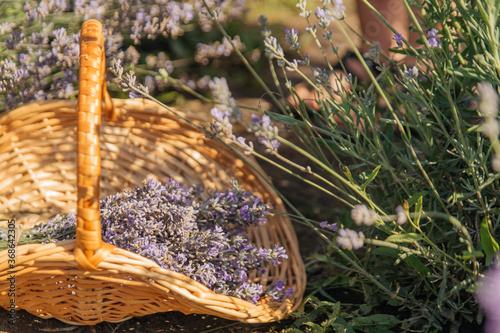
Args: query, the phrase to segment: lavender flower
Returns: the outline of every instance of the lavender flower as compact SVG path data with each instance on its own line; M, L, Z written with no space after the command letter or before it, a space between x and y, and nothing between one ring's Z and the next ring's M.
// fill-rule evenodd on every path
M0 104L0 109L10 109L18 106L18 104L55 98L69 98L74 97L74 85L77 79L75 75L79 52L78 35L68 35L64 28L53 30L53 25L42 24L42 29L24 38L24 34L14 32L5 42L7 47L13 51L6 59L0 61L0 75L3 79L0 83L0 94L5 96L3 105ZM57 67L59 72L65 74L49 79L54 72ZM28 42L28 47L23 43Z
M271 123L270 117L264 114L261 119L256 115L252 113L252 124L249 128L249 131L254 132L257 137L259 143L263 144L266 148L266 152L276 154L280 145L279 141L276 139L279 130L277 126L273 126Z
M332 15L335 19L340 20L344 18L345 16L345 11L346 7L343 4L343 0L334 0L334 9L332 13Z
M338 230L337 223L329 224L328 221L323 221L320 223L320 227L324 229L328 229L334 231Z
M403 47L402 46L403 38L401 34L397 33L395 35L394 33L394 38L399 48Z
M271 260L275 266L281 264L280 259L287 259L288 257L285 252L285 249L277 245L276 244L274 249L262 249L262 247L259 251L259 256L266 259Z
M8 50L14 50L18 48L19 44L20 44L25 40L25 36L23 32L19 29L15 29L7 39L5 42L5 45Z
M296 6L296 7L300 9L300 14L298 14L302 17L307 18L311 15L312 12L311 11L306 9L307 5L307 1L305 0L298 0Z
M245 137L237 137L233 134L232 129L233 127L230 119L234 119L233 115L228 111L223 111L218 108L213 108L210 112L214 119L210 125L212 135L216 136L224 140L228 144L235 143L244 149L244 153L248 155L252 154L254 151L254 147L253 142L249 141L247 143Z
M275 37L274 36L270 36L266 38L265 38L264 42L266 55L272 59L276 59L280 60L284 59L284 53L282 48Z
M252 141L248 141L248 143L246 142L246 138L242 137L237 137L235 141L239 144L245 149L245 154L250 155L254 150L254 146Z
M13 31L12 30L16 25L15 23L9 22L4 22L0 24L0 35L9 34Z
M364 241L365 237L363 233L361 232L356 233L354 230L348 229L340 229L338 233L338 238L337 236L336 241L343 249L350 250L354 249L356 250L360 248L364 245Z
M216 77L209 81L208 86L211 92L213 97L219 104L218 108L225 112L230 112L235 118L239 116L239 110L228 86L226 78L220 78Z
M430 38L428 38L428 42L431 47L434 48L438 48L440 44L440 40L439 37L437 37L438 30L434 28L433 28L427 32L427 33Z
M478 285L475 291L475 296L479 303L486 313L486 322L484 330L485 333L497 333L500 329L500 268L497 261L485 273L484 277L479 280Z
M297 30L292 28L290 31L290 29L286 29L286 33L285 38L287 43L291 45L290 48L290 50L297 50L300 48L300 44L298 41L298 34Z
M244 191L234 180L230 189L222 192L210 191L206 199L202 199L202 186L186 187L170 179L164 184L151 180L145 181L142 187L104 198L100 202L102 236L104 241L154 260L160 266L183 274L205 285L216 292L238 297L256 303L264 296L275 300L290 296L291 291L284 290L284 281L278 281L266 291L261 284L247 282L249 272L255 270L264 271L267 264L280 264L287 256L284 248L278 245L272 249L258 248L251 243L241 227L265 223L271 207L249 192ZM49 241L57 241L74 238L75 234L76 218L73 212L63 216L59 216L31 230L31 237L38 237L42 234Z
M235 296L240 298L245 299L255 304L259 301L260 297L260 296L263 292L262 285L255 283L243 282L245 283L241 284L235 292Z
M439 38L435 37L432 37L428 39L429 45L433 48L438 48L439 46Z
M230 121L231 113L227 111L223 111L218 108L213 108L210 112L214 119L214 120L211 124L211 129L214 135L218 136L226 140L227 143L231 143L235 138L235 137L232 131L232 124ZM245 144L245 140L246 139L242 138L238 140L241 144Z
M499 104L499 97L495 90L490 83L482 83L477 86L477 91L479 95L480 99L479 110L484 117L489 117L493 118L498 116L499 110L498 108Z
M224 37L221 42L217 41L215 43L209 44L198 43L196 46L197 50L194 58L196 62L200 63L204 65L208 65L210 60L222 57L229 57L233 53L234 49L228 39ZM241 42L240 38L237 34L232 40L232 42L236 49L241 50L241 51L245 49L245 45Z
M497 119L498 111L498 96L491 84L483 83L477 86L480 99L479 109L480 113L484 116L485 120L482 125L482 131L485 136L490 137L496 137L500 132L500 124Z
M285 289L285 284L283 281L279 280L277 282L272 285L271 286L267 292L267 294L272 300L277 301L281 300L284 297L290 297L293 293L293 289L291 288Z
M404 210L401 206L397 206L395 210L397 217L396 223L399 225L401 225L405 224L408 220L407 216Z
M319 20L318 23L319 26L325 29L329 26L330 22L329 16L327 14L325 10L319 7L318 6L315 12L314 12L317 19Z
M434 28L431 29L427 32L428 36L432 37L436 37L438 32L438 30Z
M320 68L316 68L313 72L314 78L315 78L318 85L326 86L330 84L329 76L325 68L321 69Z
M247 142L245 138L235 136L232 131L232 125L231 120L236 120L235 114L230 112L228 107L224 108L221 104L220 106L211 110L211 114L214 118L214 121L210 124L212 134L219 137L229 144L231 143L235 143L245 150L245 154L252 154L254 150L254 145L251 141ZM255 133L259 143L265 146L267 153L276 154L281 142L277 140L279 130L277 126L273 126L269 116L265 115L260 118L256 115L252 113L252 124L247 128L249 132ZM224 79L224 83L227 88L227 84ZM231 96L230 100L234 101Z
M345 15L345 7L342 0L335 0L333 5L333 9L330 5L330 2L326 3L324 2L324 8L317 8L315 14L319 21L318 25L322 27L322 28L326 28L330 23L330 21L339 20L344 19Z
M417 67L415 66L412 67L412 68L405 70L403 74L405 78L410 79L419 77L418 76L419 72Z
M265 38L269 37L271 34L272 33L269 27L269 22L267 16L261 14L258 18L259 25L263 27L263 29L261 32L262 36Z
M357 226L359 226L363 224L367 226L369 226L373 225L378 218L378 216L375 211L369 209L364 205L356 205L351 211L351 216Z
M148 86L143 84L137 83L137 79L135 75L135 72L131 70L125 73L123 68L121 65L121 61L121 59L113 60L112 66L108 69L115 75L117 84L125 91L129 91L129 98L135 98L140 97L140 93L145 95L149 95L149 90ZM138 92L135 90L137 88Z

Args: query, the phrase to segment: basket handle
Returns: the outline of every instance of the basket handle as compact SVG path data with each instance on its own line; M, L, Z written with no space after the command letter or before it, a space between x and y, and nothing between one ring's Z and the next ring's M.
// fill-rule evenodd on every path
M77 135L77 211L76 244L74 250L74 256L80 268L87 270L97 270L97 266L115 247L102 241L101 232L101 224L99 211L100 173L101 160L100 155L99 138L101 121L102 103L105 102L105 108L106 118L116 119L115 110L106 88L105 67L104 40L101 23L96 20L88 20L82 24L80 39L80 70L79 85Z

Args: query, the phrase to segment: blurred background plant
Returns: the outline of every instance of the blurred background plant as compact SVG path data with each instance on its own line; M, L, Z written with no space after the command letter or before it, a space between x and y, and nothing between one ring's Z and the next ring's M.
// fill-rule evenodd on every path
M237 68L239 61L233 54L232 48L217 29L213 29L213 23L206 13L203 2L198 0L176 1L150 0L81 1L63 0L18 1L5 0L0 3L0 112L14 108L24 103L54 99L74 99L78 94L77 76L79 31L82 21L93 18L100 20L105 25L106 55L109 61L112 57L123 60L128 69L134 70L138 78L147 84L151 93L164 102L181 102L182 96L174 86L179 82L199 91L206 91L211 77L215 75L227 75L231 68ZM218 10L220 22L233 34L244 31L242 17L246 10L244 0L234 1L214 1L209 4ZM260 42L259 33L253 34L250 29L241 41L236 35L233 41L239 49L248 53L254 64L260 59L258 47ZM117 86L111 84L108 89L114 97L127 97ZM173 82L158 74L158 70L176 77L178 81ZM238 71L231 71L236 81L245 82L244 76L238 75Z
M148 32L148 23L137 27L135 22L148 22L137 8L119 12L108 9L125 2L108 4L103 19L110 26L108 44L117 34L116 44L108 46L108 59L115 58L111 71L117 78L115 96L137 95L167 103L180 95L168 97L160 84L170 85L204 99L193 90L208 87L216 107L211 111L214 120L207 133L256 157L277 174L296 177L301 193L281 193L293 220L316 232L313 242L320 240L324 246L308 258L309 296L288 332L381 331L469 332L480 327L485 319L473 295L475 288L488 267L496 266L500 230L498 200L500 160L498 113L498 94L500 83L500 31L498 27L500 4L498 0L463 1L401 0L410 21L410 30L419 37L410 42L366 0L361 0L392 30L397 46L390 51L405 56L405 62L397 62L375 43L365 42L370 51L362 54L353 40L352 18L344 13L342 1L321 1L308 3L298 0L293 22L303 21L302 29L282 28L276 33L265 17L260 17L261 31L243 29L235 23L243 11L241 3L190 2L199 14L197 20L188 16L181 26L184 36L163 46L161 33ZM14 6L8 21L19 25L0 24L5 48L1 51L3 73L20 69L6 69L7 59L15 50L13 61L19 67L24 58L16 40L28 40L28 28L15 32L29 19L19 14L21 9ZM259 85L261 100L270 102L272 109L239 107L227 87L253 94ZM368 81L350 75L343 56L350 49L367 72ZM5 109L14 97L19 104L21 87L4 79ZM307 201L302 191L322 193L321 201L313 203L318 207L313 213L297 203ZM174 62L174 45L185 44L192 57L175 56L184 61ZM233 53L231 62L203 60L207 54L224 54ZM244 136L234 132L233 123L241 123L250 133ZM296 78L306 83L312 95L297 89ZM55 78L42 91L60 92ZM213 53L209 46L192 47L201 40L223 51ZM246 66L250 73L242 76L234 75L234 69ZM339 48L336 38L340 33L348 43ZM199 80L205 74L228 78ZM134 51L127 47L138 40L142 43ZM261 52L267 56L267 67L259 60ZM66 31L77 31L79 23L70 29L66 20ZM196 63L195 70L189 72L187 63ZM318 56L324 59L323 67L317 67ZM43 44L47 50L55 48L48 41ZM51 42L57 44L57 34L52 33ZM33 82L43 81L30 72ZM155 42L148 40L148 34L158 37ZM14 78L29 74L18 72ZM61 26L52 26L48 33Z

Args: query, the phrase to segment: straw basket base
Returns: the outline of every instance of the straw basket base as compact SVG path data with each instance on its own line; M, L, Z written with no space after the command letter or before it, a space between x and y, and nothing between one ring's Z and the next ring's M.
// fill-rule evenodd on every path
M195 313L212 315L234 320L236 316L241 321L252 323L280 320L290 309L292 303L274 303L255 305L236 298L216 294L204 286L189 279L183 275L163 269L153 262L135 254L118 248L99 265L100 271L88 272L77 269L72 250L76 244L74 240L60 242L41 245L26 245L19 247L19 254L23 259L17 264L16 279L16 305L32 314L44 318L56 318L69 324L78 325L93 325L103 321L118 322L126 320L132 317L176 310L188 314ZM0 305L7 309L9 300L2 296ZM11 275L5 270L0 277L0 281ZM45 253L32 261L30 259L38 253Z
M18 255L21 260L17 263L15 275L17 292L15 301L17 306L37 316L44 318L56 318L69 324L78 325L92 325L103 321L120 322L135 316L142 316L160 312L179 311L185 314L207 314L250 323L258 323L279 320L291 309L292 304L288 302L281 304L276 302L256 305L233 297L216 294L204 286L178 273L163 269L153 262L133 253L117 248L98 267L102 270L89 272L78 269L72 251L75 245L75 239L42 245L28 245L20 246ZM7 308L10 300L5 296L6 290L0 290L0 306ZM7 270L2 270L0 281L8 280L12 273Z

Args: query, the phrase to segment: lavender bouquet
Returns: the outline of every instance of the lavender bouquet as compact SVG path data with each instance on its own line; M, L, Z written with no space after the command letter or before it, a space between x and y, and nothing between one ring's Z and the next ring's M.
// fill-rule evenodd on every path
M217 293L237 297L256 304L263 296L278 301L293 294L292 288L285 289L285 281L277 281L266 290L261 284L249 281L250 271L257 270L265 271L266 264L278 265L282 259L287 258L284 247L277 245L272 249L258 248L250 242L243 227L264 223L273 208L251 193L243 190L235 180L231 184L231 189L222 192L210 191L206 194L200 186L186 187L171 179L167 180L165 184L150 179L143 182L143 186L106 197L100 201L101 226L103 240L118 247L131 251L154 261L162 267L185 275L203 284ZM75 238L76 228L76 217L73 212L66 215L58 215L53 219L30 230L22 243L35 239L42 242L53 242Z

